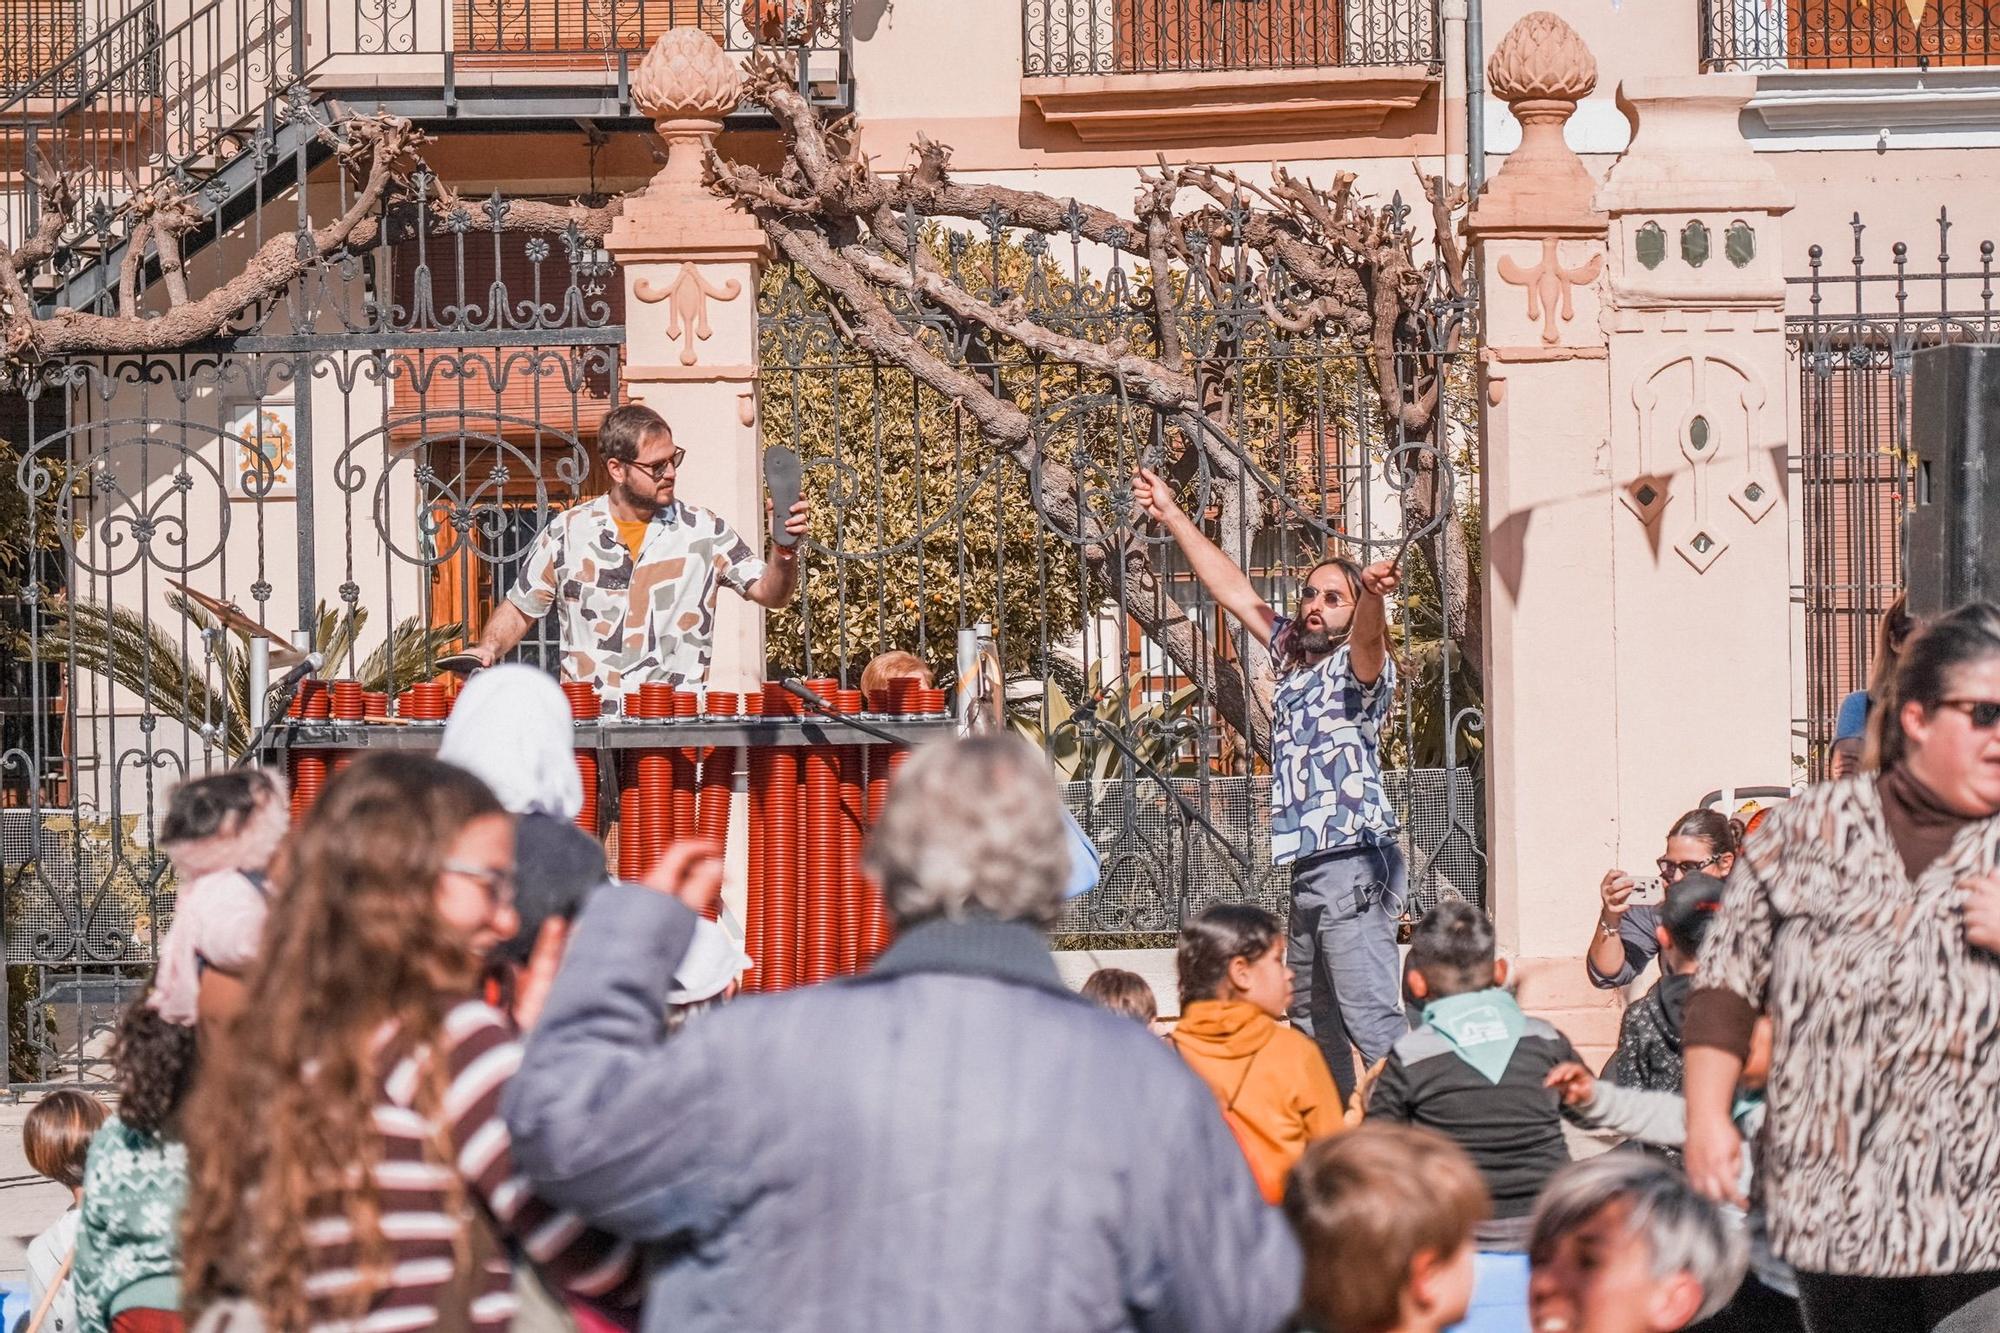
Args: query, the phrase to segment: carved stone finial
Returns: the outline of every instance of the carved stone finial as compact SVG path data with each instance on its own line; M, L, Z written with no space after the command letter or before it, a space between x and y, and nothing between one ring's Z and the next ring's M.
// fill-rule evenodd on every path
M1596 60L1581 37L1560 16L1547 11L1534 11L1513 24L1486 65L1490 88L1507 103L1521 125L1522 141L1483 190L1467 223L1474 235L1604 235L1605 219L1590 206L1595 183L1564 139L1564 124L1597 84Z
M1488 84L1496 95L1509 104L1550 101L1574 104L1595 90L1597 79L1596 60L1579 35L1559 16L1548 11L1533 11L1522 18L1507 32L1487 63Z
M676 122L706 122L717 126L737 105L742 87L739 69L708 34L696 27L673 27L657 39L642 62L631 89L634 102L643 113L657 122L663 134Z

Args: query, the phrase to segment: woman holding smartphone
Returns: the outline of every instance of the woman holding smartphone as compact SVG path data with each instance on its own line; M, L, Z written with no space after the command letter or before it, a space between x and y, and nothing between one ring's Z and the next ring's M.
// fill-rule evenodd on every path
M1590 982L1602 990L1622 987L1634 981L1659 952L1657 927L1661 924L1657 897L1651 905L1633 901L1640 881L1624 870L1610 869L1600 883L1601 913L1585 958ZM1734 867L1744 826L1717 811L1697 808L1677 818L1668 831L1662 855L1656 862L1659 878L1669 887L1686 875L1700 872L1724 880Z

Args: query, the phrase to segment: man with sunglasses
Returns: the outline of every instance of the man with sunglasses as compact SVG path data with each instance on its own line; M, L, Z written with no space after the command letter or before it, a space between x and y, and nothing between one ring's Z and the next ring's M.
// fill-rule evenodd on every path
M612 484L606 495L557 514L539 534L508 597L494 612L469 654L488 666L504 657L540 618L560 602L563 678L593 683L607 713L617 713L624 696L648 681L695 689L705 684L711 662L717 589L720 583L759 606L775 609L788 604L797 586L799 545L773 545L764 560L721 518L676 496L677 468L686 456L660 414L637 403L609 411L598 431L599 450ZM809 503L801 498L785 518L785 532L801 538L809 527Z
M1408 888L1398 822L1383 785L1378 743L1395 691L1395 668L1388 649L1385 598L1399 586L1395 561L1381 561L1362 569L1342 560L1327 560L1306 572L1295 615L1283 616L1259 596L1245 572L1201 532L1160 477L1142 467L1134 478L1135 500L1174 539L1210 596L1271 651L1277 681L1272 700L1272 863L1292 867L1292 901L1287 952L1294 985L1289 1020L1318 1042L1344 1099L1356 1081L1350 1041L1370 1067L1409 1029L1402 1014L1397 930Z

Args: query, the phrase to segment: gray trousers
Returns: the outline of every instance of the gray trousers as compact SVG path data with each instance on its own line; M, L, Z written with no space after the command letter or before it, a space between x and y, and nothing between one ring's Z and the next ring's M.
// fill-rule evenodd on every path
M1361 1052L1364 1069L1387 1055L1394 1042L1409 1029L1402 1009L1397 929L1407 892L1407 872L1401 848L1393 844L1347 848L1316 855L1294 864L1287 950L1294 988L1288 1017L1294 1027L1317 1040L1344 1100L1352 1094L1356 1076L1350 1044Z

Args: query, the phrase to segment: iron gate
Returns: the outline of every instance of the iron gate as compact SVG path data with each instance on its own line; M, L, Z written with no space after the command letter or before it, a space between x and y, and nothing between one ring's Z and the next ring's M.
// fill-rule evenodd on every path
M1914 255L1906 239L1883 244L1857 212L1851 219L1852 247L1845 256L1810 247L1807 274L1793 278L1788 334L1798 368L1800 434L1794 452L1803 539L1795 597L1803 609L1806 713L1795 725L1812 777L1825 776L1835 712L1846 692L1866 687L1878 623L1903 586L1903 521L1909 505L1911 357L1920 348L1956 341L1992 341L1996 335L1994 241L1982 239L1971 262L1952 256L1950 214L1939 209L1933 250L1926 236Z
M152 839L163 796L180 777L226 765L248 746L248 634L224 627L194 594L225 602L284 639L308 627L330 675L360 677L370 689L395 692L434 673L436 658L477 625L549 514L596 489L588 443L603 412L619 401L622 293L607 255L577 230L509 231L510 199L445 200L421 173L411 196L384 210L371 247L337 256L210 345L169 353L47 362L10 387L9 506L20 511L19 547L0 554L22 577L0 610L0 666L9 696L0 707L0 819L10 1081L18 1086L101 1076L102 1037L120 1002L143 983L173 904L173 880ZM249 242L309 224L304 202L290 198L262 209L246 223ZM540 662L547 637L528 639L520 654Z
M1139 463L1163 469L1274 606L1288 605L1299 580L1325 550L1373 560L1397 553L1406 537L1401 493L1420 454L1440 463L1447 498L1441 521L1420 528L1393 619L1404 686L1386 742L1389 794L1402 814L1418 909L1446 891L1484 902L1478 681L1461 653L1479 613L1440 567L1477 577L1472 355L1453 356L1435 438L1385 437L1357 348L1330 335L1288 333L1270 319L1239 244L1205 271L1152 274L1078 236L1009 230L991 218L983 228L930 227L921 238L958 284L1065 333L1149 352L1151 284L1176 283L1177 329L1211 401L1226 404L1232 481L1117 383L904 317L939 349L999 386L1038 426L1031 467L986 446L963 406L848 344L831 302L804 273L780 266L767 275L760 298L763 438L798 451L819 504L796 607L772 617L771 667L852 680L875 653L907 649L949 677L958 630L991 623L1009 682L1011 724L1043 745L1105 861L1103 886L1072 906L1063 928L1074 936L1160 936L1216 898L1283 904L1287 875L1269 864L1269 767L1251 742L1258 722L1213 685L1215 671L1240 663L1268 680L1263 650L1214 608L1168 542L1134 520L1129 477ZM1174 660L1139 628L1145 617L1129 578L1106 577L1078 513L1088 510L1127 554L1149 560L1160 598L1178 603L1196 625L1194 653ZM1077 478L1076 493L1052 497L1044 484L1044 460ZM1470 310L1440 301L1430 347Z

